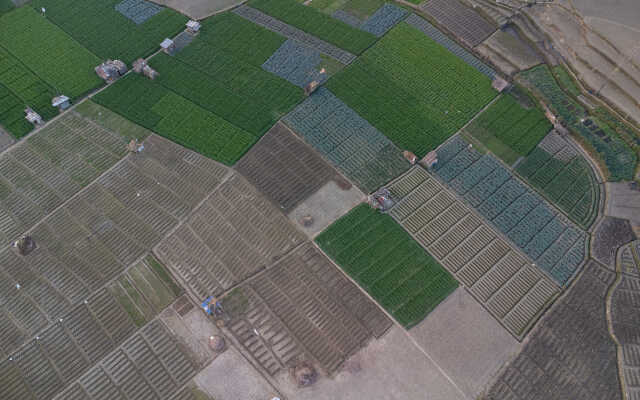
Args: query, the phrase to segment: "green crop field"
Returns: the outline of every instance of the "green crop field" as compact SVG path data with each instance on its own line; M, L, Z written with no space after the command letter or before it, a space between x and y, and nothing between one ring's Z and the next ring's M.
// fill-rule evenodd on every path
M5 86L0 83L0 124L10 133L15 137L19 138L24 136L31 131L32 125L26 121L24 111L25 107L25 103Z
M256 137L192 102L157 83L135 74L130 74L93 98L96 102L145 127L184 146L211 158L230 165L240 158L257 139Z
M8 12L14 8L15 7L12 1L13 0L0 0L0 15Z
M558 65L552 68L552 69L561 86L570 94L577 97L581 94L581 92L576 83L574 79L569 74L563 65Z
M632 180L638 159L633 150L619 137L617 133L604 122L593 116L589 115L584 107L562 90L545 64L520 73L519 77L525 81L538 95L542 97L545 101L556 114L560 122L566 127L577 134L579 139L600 162L608 174L608 179L612 181Z
M376 40L376 36L370 33L357 29L322 12L314 8L305 6L299 3L295 0L250 0L248 5L255 8L280 20L343 49L355 54L360 54L373 44Z
M304 95L302 89L281 78L245 61L238 56L239 52L227 52L209 44L204 40L197 39L174 58L163 53L153 57L150 63L160 74L158 82L162 85L256 136L260 136L265 132L282 116L303 100ZM224 41L224 36L217 39ZM255 56L249 57L255 61Z
M399 148L411 150L420 157L435 148L458 130L497 95L490 80L484 75L415 28L401 22L353 63L330 79L326 87L393 141Z
M372 209L366 204L362 204L334 223L316 238L318 245L348 274L353 278L400 323L407 328L416 325L457 287L457 283L453 277L397 224L391 217Z
M149 55L156 49L164 38L173 36L184 29L184 24L188 21L186 17L170 9L165 9L139 25L130 20L114 8L121 0L33 0L32 5L37 11L42 7L46 7L46 17L61 28L76 40L102 59L112 58L119 59L129 64L136 58Z
M543 111L535 106L527 110L512 96L508 94L501 97L476 118L465 130L481 142L493 153L511 165L521 156L525 156L531 152L547 133L551 130L552 126L545 116Z
M556 158L537 146L517 167L516 171L547 198L568 214L572 220L587 230L597 216L599 204L599 186L593 171L584 158L578 155L569 160L565 161Z
M101 85L101 81L94 72L94 68L100 61L97 57L79 44L63 31L43 17L30 7L22 7L0 17L0 46L2 47L25 65L58 93L62 93L71 98L75 98Z
M315 0L307 5L321 11L326 14L331 15L339 9L363 20L375 13L377 10L385 4L385 0ZM306 0L295 0L303 4Z

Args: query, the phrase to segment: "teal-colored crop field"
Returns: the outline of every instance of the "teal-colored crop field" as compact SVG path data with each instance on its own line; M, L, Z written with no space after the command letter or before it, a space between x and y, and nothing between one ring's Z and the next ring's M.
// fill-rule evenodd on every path
M53 22L84 46L103 59L120 59L129 65L135 58L147 56L159 47L160 42L167 37L171 37L183 29L188 19L184 16L170 9L164 9L144 22L137 24L116 10L116 6L121 0L33 0L33 6L37 11L42 7L46 8L46 18Z
M612 181L627 180L632 180L638 159L633 150L619 137L617 133L604 122L595 117L589 115L584 107L566 93L562 89L555 80L549 68L545 64L523 72L519 75L550 107L555 112L560 123L577 134L579 139L600 162L609 175L608 179Z
M409 328L417 324L457 287L457 281L389 216L372 209L367 204L362 204L334 223L316 238L318 245L348 274L353 278L402 325Z
M511 166L520 156L525 156L531 152L547 133L551 130L552 126L541 109L534 106L529 109L524 108L515 98L508 94L501 97L476 118L465 130L486 145L488 149Z
M96 102L145 127L184 146L211 158L230 165L240 158L257 139L256 137L209 111L157 83L135 74L130 74L93 98Z
M100 63L99 59L64 32L30 7L22 7L3 15L0 19L0 46L12 55L42 80L56 92L64 94L71 98L75 98L103 84L94 71L94 67Z
M394 142L399 148L410 150L421 156L434 149L463 126L498 94L491 86L491 80L415 28L401 22L353 63L330 79L327 85L332 92Z
M569 159L562 159L554 156L541 148L537 147L517 166L516 171L553 203L567 213L571 219L585 229L589 228L597 216L599 204L599 199L600 192L598 183L590 166L582 156L576 155Z
M372 34L353 27L326 14L314 8L305 6L299 3L295 0L252 0L247 4L282 21L334 45L355 54L360 54L373 44L376 40L376 36Z

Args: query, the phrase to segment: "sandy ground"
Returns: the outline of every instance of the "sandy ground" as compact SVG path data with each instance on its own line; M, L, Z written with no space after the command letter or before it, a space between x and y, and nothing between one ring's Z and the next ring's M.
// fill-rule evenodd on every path
M313 238L341 216L366 199L366 197L359 189L352 185L349 190L343 190L333 181L328 181L324 186L289 213L289 217L298 227L301 230L311 238ZM307 227L303 226L300 221L304 217L310 215L313 219L313 223Z
M605 213L606 215L630 220L633 225L640 226L640 191L636 190L631 190L628 183L622 182L618 183L606 182L607 200Z
M612 23L624 25L640 30L640 5L637 0L573 0L574 5L585 17L596 17L611 21Z
M466 394L470 398L474 399L497 373L502 365L521 350L521 344L512 336L463 288L458 288L423 321L408 332L415 340L446 372Z
M439 400L472 400L452 384L435 363L423 354L401 328L394 325L387 334L380 339L374 341L346 362L345 368L332 379L323 377L311 387L299 389L294 386L290 377L286 373L279 376L279 386L286 399L309 400L408 400L418 399Z
M193 19L198 20L203 19L214 14L218 13L233 7L242 3L247 0L152 0L153 2L176 10L188 16Z

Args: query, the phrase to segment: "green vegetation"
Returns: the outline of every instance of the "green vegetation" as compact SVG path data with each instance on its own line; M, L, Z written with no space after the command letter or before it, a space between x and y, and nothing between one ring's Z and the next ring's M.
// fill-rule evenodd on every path
M551 201L568 214L571 219L585 229L589 228L597 216L599 204L599 188L598 183L590 166L582 156L577 155L568 160L562 160L558 157L554 157L537 146L517 167L516 171Z
M158 313L170 304L175 298L171 292L167 289L153 272L143 263L139 263L128 270L127 274L131 279L132 282L150 304L156 313Z
M24 113L25 105L23 101L19 97L14 94L5 86L0 83L0 124L11 134L16 138L21 138L30 132L33 126L24 119L25 115Z
M551 68L553 72L561 86L571 95L576 97L582 94L580 90L572 76L571 77L566 69L563 65L558 65Z
M127 293L127 290L116 282L115 282L108 286L109 290L129 315L133 321L135 325L139 328L145 325L147 319L139 310L136 306L131 298Z
M0 46L20 61L58 93L63 93L71 98L75 98L101 85L102 81L97 77L93 69L99 63L99 59L72 39L64 32L29 7L22 7L0 17ZM43 91L45 86L40 86Z
M363 20L375 13L378 9L384 5L385 1L383 0L347 0L342 8L345 11Z
M405 327L410 328L418 323L457 287L457 282L446 270L421 247L389 216L372 209L366 204L362 204L334 223L316 238L318 245L348 274L352 277Z
M420 157L436 147L457 131L480 110L495 97L496 93L487 77L416 29L405 23L400 23L353 63L330 79L326 85L332 92L394 142L399 148L411 150Z
M103 59L112 58L120 59L129 64L136 58L146 56L150 54L159 47L159 43L166 37L172 37L184 28L187 18L170 9L163 10L146 21L139 25L130 20L114 8L122 0L34 0L32 4L35 9L46 8L46 18L60 27L77 41Z
M319 70L320 69L324 68L328 77L332 76L341 70L345 67L345 65L331 57L321 54L320 56L322 61L319 66Z
M96 102L145 127L184 146L216 160L231 165L258 139L254 136L181 96L170 91L157 83L135 74L130 74L93 98Z
M155 273L173 293L176 298L183 292L182 288L178 285L170 275L166 269L156 258L150 255L145 258L145 262Z
M360 30L321 12L314 8L305 6L293 0L251 0L248 4L253 7L280 20L339 47L355 54L360 54L375 42L376 38L373 34Z
M152 132L107 109L88 99L74 107L74 111L89 119L108 130L119 134L127 140L136 139L141 140L149 136Z
M481 142L493 153L511 165L520 157L529 154L551 129L552 125L547 119L541 109L534 107L526 109L512 96L508 94L501 97L476 118L465 130Z
M601 163L610 181L632 180L636 166L638 158L631 148L604 122L589 116L583 106L561 89L546 65L542 65L519 74L521 78L529 84L537 95L541 96L557 116L559 122L573 132L577 134L579 139Z
M15 7L14 2L13 4L12 0L0 0L0 15L1 15L10 11Z
M623 122L603 107L597 107L593 114L601 121L605 123L621 138L632 148L636 151L636 153L640 152L640 131Z

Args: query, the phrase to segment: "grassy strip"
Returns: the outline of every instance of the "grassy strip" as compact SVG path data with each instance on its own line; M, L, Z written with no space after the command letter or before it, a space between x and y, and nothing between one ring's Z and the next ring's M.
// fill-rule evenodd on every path
M248 4L253 7L282 21L354 54L360 54L373 44L377 40L373 34L360 30L321 12L314 8L305 6L293 0L251 0Z
M362 204L334 223L316 238L318 245L347 273L352 277L405 327L410 328L418 323L457 287L457 282L445 269L410 237L390 216L382 214L372 209L367 204Z
M420 157L435 148L458 130L481 109L496 96L489 79L415 28L401 22L353 63L330 79L327 86L332 92L394 142L399 148L411 150Z
M183 293L183 289L175 282L166 269L156 258L150 255L145 258L145 262L157 275L167 286L172 292L175 297L177 297Z

